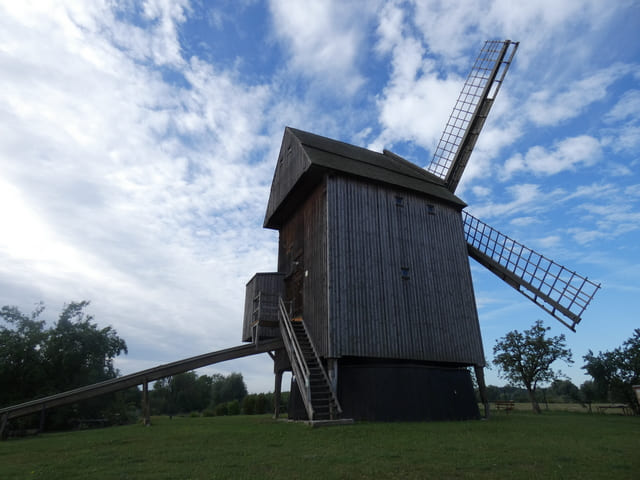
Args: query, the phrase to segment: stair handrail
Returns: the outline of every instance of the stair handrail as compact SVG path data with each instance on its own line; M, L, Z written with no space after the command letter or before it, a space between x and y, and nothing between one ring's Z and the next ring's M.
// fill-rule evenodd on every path
M279 299L279 315L280 329L284 344L290 359L293 371L296 378L309 420L314 420L314 411L311 400L310 372L292 326L288 311L281 296Z
M336 394L334 390L333 385L330 380L325 370L318 354L314 343L305 323L303 319L301 321L302 324L311 347L316 360L320 368L320 370L328 386L335 406L337 410L338 414L342 414L342 410Z

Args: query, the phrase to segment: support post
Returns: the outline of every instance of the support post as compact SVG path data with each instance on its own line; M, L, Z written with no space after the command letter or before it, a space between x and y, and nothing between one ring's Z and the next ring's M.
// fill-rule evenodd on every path
M148 426L151 424L150 419L150 409L149 400L148 387L148 383L145 378L145 380L143 383L142 403L143 419L143 425Z
M38 433L43 433L44 431L46 416L46 409L44 404L43 404L41 409L40 416L40 421Z
M274 403L274 418L277 419L279 418L280 409L281 395L281 385L282 381L283 373L282 371L277 371L275 375Z
M484 375L484 367L479 365L474 365L474 369L476 378L478 385L481 401L484 406L484 418L489 420L490 416L490 406L487 397L486 387Z
M329 358L327 362L327 372L332 389L337 393L338 385L338 360L333 358Z
M8 433L6 430L8 423L8 413L4 413L0 422L0 440L4 440L8 437Z

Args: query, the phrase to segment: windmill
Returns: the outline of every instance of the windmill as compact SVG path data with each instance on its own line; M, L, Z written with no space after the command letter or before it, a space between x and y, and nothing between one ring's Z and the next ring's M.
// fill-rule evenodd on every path
M45 410L142 384L145 422L149 421L148 382L226 360L268 352L274 362L276 417L278 412L283 371L293 371L289 417L325 422L346 417L371 420L474 419L480 416L468 367L474 367L485 409L488 413L483 373L484 355L468 257L473 258L573 331L600 286L513 240L465 212L466 204L454 194L470 155L519 45L508 40L486 42L475 62L445 128L430 165L425 170L386 150L380 153L287 127L283 137L263 226L279 230L278 271L256 274L246 285L242 340L255 345L243 345L192 357L103 382L0 409L0 439L11 419L40 412L42 425Z
M380 153L287 127L275 171L264 226L279 231L278 272L256 274L247 284L242 341L260 342L281 337L285 348L272 352L278 396L283 371L293 371L290 416L319 420L347 417L372 420L463 419L479 416L468 368L473 365L484 401L484 355L468 257L473 258L574 331L599 285L530 249L463 211L466 204L454 194L478 137L519 45L508 40L486 42L475 62L449 118L430 165L425 170L386 150Z

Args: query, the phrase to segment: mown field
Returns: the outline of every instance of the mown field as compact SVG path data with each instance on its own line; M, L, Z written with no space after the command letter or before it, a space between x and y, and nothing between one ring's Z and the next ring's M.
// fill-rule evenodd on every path
M509 414L498 412L488 421L413 423L357 423L353 425L312 429L308 425L273 420L266 416L153 418L152 427L137 425L52 434L0 442L0 479L269 479L273 478L300 479L446 479L450 478L557 479L640 479L640 417L548 411L538 416L518 409Z

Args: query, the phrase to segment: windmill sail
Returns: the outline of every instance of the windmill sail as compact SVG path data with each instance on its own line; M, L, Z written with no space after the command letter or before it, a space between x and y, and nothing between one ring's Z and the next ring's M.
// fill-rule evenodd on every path
M600 286L584 277L550 260L501 233L467 213L463 211L464 230L470 256L486 267L514 288L527 297L573 331L581 319L582 314Z
M431 173L443 179L450 191L454 192L460 180L474 146L517 49L519 42L503 41L487 41L476 60L456 103L438 144L431 162L427 169Z

